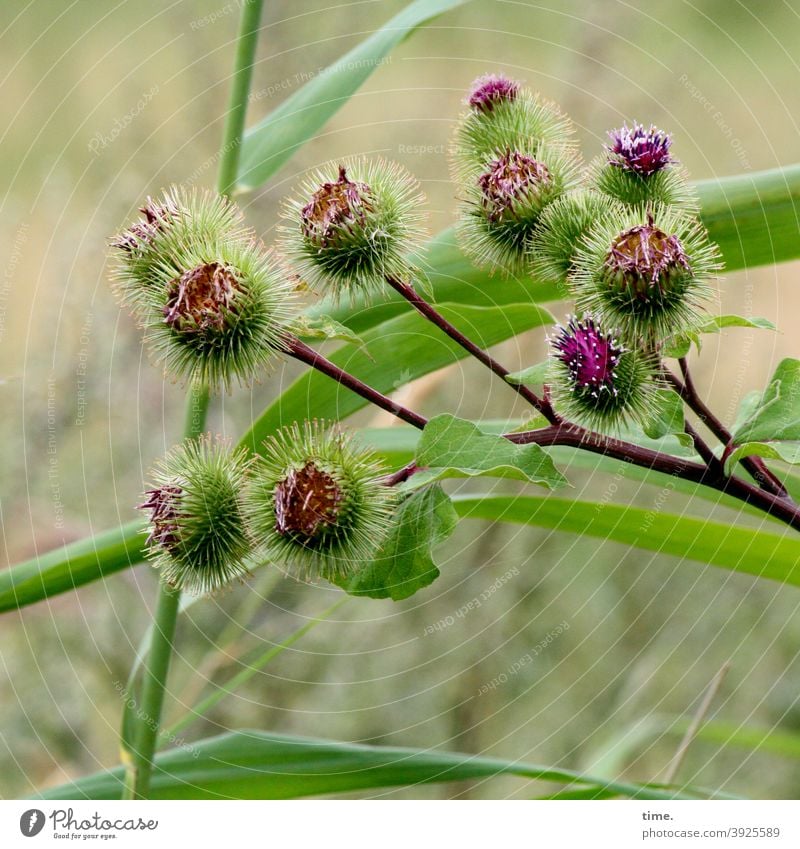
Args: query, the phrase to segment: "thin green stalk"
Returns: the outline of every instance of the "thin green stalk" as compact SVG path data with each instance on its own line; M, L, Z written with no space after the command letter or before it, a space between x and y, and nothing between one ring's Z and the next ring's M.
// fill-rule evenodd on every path
M125 795L129 798L147 798L160 722L180 602L180 591L172 589L165 582L160 582L152 637L143 671L141 703L135 710L136 730L133 754L133 773L128 778ZM187 395L184 431L185 438L194 438L204 431L210 397L208 386L194 385Z
M222 157L219 169L217 187L220 194L230 196L233 192L237 181L242 138L244 130L255 53L263 4L263 0L244 0L241 13L235 61L223 138Z
M138 728L135 743L133 774L128 776L125 792L135 798L147 798L153 766L153 758L159 733L164 696L180 602L180 592L172 589L162 582L160 585L152 639L145 666L142 690L141 708L136 715ZM228 197L232 193L237 177L241 143L245 120L263 0L243 0L228 110L226 117L217 184L219 193ZM204 432L209 400L209 386L193 386L188 394L184 430L184 438L193 438Z

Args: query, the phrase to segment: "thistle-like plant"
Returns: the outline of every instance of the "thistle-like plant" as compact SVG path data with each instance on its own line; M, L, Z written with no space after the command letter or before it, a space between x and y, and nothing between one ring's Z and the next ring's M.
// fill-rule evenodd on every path
M480 77L474 81L465 101L467 108L460 118L450 147L450 157L453 180L456 185L462 186L472 181L485 170L485 164L507 150L531 151L541 146L569 151L575 150L574 129L571 121L557 106L544 100L527 89L520 83L505 76L491 74Z
M674 208L657 206L615 211L597 221L578 248L569 282L578 309L592 314L606 326L617 327L624 340L630 344L656 344L676 331L688 330L698 322L703 304L711 295L710 278L720 268L719 251L708 239L705 229L698 220Z
M149 513L147 546L151 561L167 585L193 593L215 591L247 573L247 558L251 550L251 542L246 525L242 499L249 462L246 452L231 449L227 442L205 436L184 442L158 462L151 474L151 484L140 507Z
M626 125L609 133L610 141L604 156L596 158L590 166L586 182L598 191L626 204L636 206L651 204L670 205L695 213L699 206L698 198L679 162L671 156L671 136L653 126L646 128L636 122L631 128Z
M386 533L395 492L383 483L385 471L372 453L357 446L347 434L317 421L286 427L267 441L253 471L248 498L248 511L255 540L268 557L293 567L304 577L320 577L330 580L345 578L371 558Z
M627 424L646 425L656 414L659 365L657 357L650 353L627 348L610 332L605 331L591 316L580 318L571 317L566 326L558 327L550 341L551 347L548 375L555 409L565 419L593 429L617 431Z
M313 288L330 293L337 300L343 296L378 291L387 277L406 278L413 272L407 256L418 248L424 232L423 198L416 180L397 164L381 160L351 159L318 171L308 178L284 207L281 246L301 279Z
M529 251L532 237L546 208L576 185L578 172L574 158L562 150L540 146L533 150L508 148L488 159L479 173L462 188L463 197L457 231L462 249L479 265L514 273L522 273L530 262Z
M610 215L617 204L606 195L593 190L579 189L564 194L544 209L536 226L530 245L530 258L532 274L536 279L561 285L565 284L569 275L573 271L576 254L584 238L597 222Z

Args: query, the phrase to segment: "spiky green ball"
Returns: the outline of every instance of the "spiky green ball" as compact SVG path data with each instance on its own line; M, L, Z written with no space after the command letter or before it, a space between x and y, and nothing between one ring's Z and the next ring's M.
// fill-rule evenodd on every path
M586 233L603 217L609 214L615 206L615 201L595 191L580 189L566 193L545 208L538 222L530 247L532 270L535 278L547 282L564 285L571 270L578 247Z
M572 317L565 327L559 327L550 341L551 348L548 364L548 379L551 395L556 411L566 420L592 429L615 433L625 426L633 423L643 426L652 418L658 400L659 376L657 356L638 349L627 348L618 341L614 333L605 331L592 316L579 320Z
M250 523L257 542L269 558L297 569L302 575L332 580L347 577L375 553L385 535L395 492L380 481L384 470L373 454L354 445L350 437L337 430L326 431L324 424L305 422L302 427L295 424L282 430L265 442L263 453L254 466L247 500Z
M250 241L253 234L244 223L242 213L236 205L220 195L194 188L190 191L174 185L154 199L149 197L140 210L143 216L110 240L113 255L112 284L123 305L139 309L153 287L157 287L162 283L161 266L170 260L169 252L174 244L188 245L213 239Z
M152 484L141 507L150 512L148 555L160 571L162 580L171 586L196 594L213 591L246 574L246 560L251 550L251 541L247 530L242 500L249 460L243 451L231 451L226 443L205 436L184 442L159 462L152 473Z
M708 238L705 229L697 219L671 207L655 206L647 209L639 207L616 211L597 222L579 246L568 282L578 310L592 314L606 326L617 327L623 340L630 345L656 346L673 333L690 329L698 322L703 303L711 294L709 279L721 267L719 250Z
M388 276L405 280L413 273L407 256L420 246L424 233L423 197L416 180L398 164L380 160L359 159L346 160L319 170L303 182L295 196L284 205L281 246L299 276L313 288L331 293L334 298L382 289Z
M693 214L699 212L699 199L684 170L673 161L662 169L646 175L631 170L627 170L609 162L607 157L603 156L595 159L589 166L586 179L588 186L613 199L632 206L653 205L668 205L676 207Z
M575 151L574 127L570 119L555 105L543 100L526 89L520 88L512 99L505 99L494 102L491 109L469 108L459 119L450 148L450 161L453 182L458 186L471 182L481 171L485 163L499 152L510 150L528 151L541 146L568 151Z
M528 268L530 243L543 212L553 202L576 185L578 173L576 159L562 150L540 146L534 149L512 149L495 155L485 162L481 171L463 186L457 234L462 249L477 265L514 274L523 273Z
M259 376L285 348L286 327L293 315L294 292L287 273L273 253L254 240L211 236L186 239L181 232L171 232L162 240L163 254L152 270L152 282L137 312L156 362L163 364L166 372L180 379L228 389L233 383L248 384Z

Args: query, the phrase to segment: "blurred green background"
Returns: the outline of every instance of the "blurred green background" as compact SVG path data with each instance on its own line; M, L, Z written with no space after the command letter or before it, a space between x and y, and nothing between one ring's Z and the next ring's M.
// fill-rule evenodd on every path
M695 564L565 535L464 523L441 553L443 577L429 589L402 603L353 599L190 730L187 740L237 726L366 742L463 750L646 780L659 778L677 745L675 717L690 715L706 685L727 660L732 664L713 709L715 722L800 733L798 590ZM179 438L183 392L149 366L137 332L108 291L105 241L148 195L175 181L213 187L238 11L233 0L4 2L0 6L2 277L0 281L0 512L3 559L9 563L132 517L149 465ZM470 80L486 71L506 71L559 103L576 121L587 159L600 151L607 130L633 118L673 132L674 151L698 180L800 161L798 118L800 4L706 1L651 4L474 0L406 41L323 131L268 186L241 199L250 223L271 243L279 202L306 169L346 153L377 153L402 162L424 182L434 233L453 221L455 188L449 181L445 148ZM13 798L116 762L122 687L150 615L156 576L146 565L0 619L0 795ZM339 591L261 571L245 586L193 605L182 619L167 721L241 667L241 658L283 638L334 602ZM729 422L743 393L762 386L781 356L797 355L798 263L729 274L721 283L721 310L767 316L780 326L778 335L737 329L706 342L695 366L697 381ZM401 8L403 0L373 0L335 5L268 1L253 82L250 124ZM798 763L785 755L700 740L691 749L680 779L754 797L796 797L800 789ZM513 395L470 364L460 364L398 392L427 414L446 409L464 416L501 418L515 413ZM708 508L651 486L574 472L575 493L706 515ZM288 365L253 389L219 399L211 428L235 436L298 370ZM423 787L385 795L421 797L527 797L532 786L513 778L463 785ZM501 347L498 355L512 368L541 360L544 334L536 331ZM570 627L495 690L477 695L565 621ZM455 612L500 580L498 591L465 617ZM359 421L388 424L383 415Z

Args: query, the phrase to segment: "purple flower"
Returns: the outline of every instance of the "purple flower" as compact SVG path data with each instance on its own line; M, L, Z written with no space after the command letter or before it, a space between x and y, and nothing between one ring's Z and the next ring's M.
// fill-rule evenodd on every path
M614 280L631 295L646 300L650 297L652 288L656 287L661 290L666 289L673 274L682 274L690 269L688 258L678 237L664 232L654 225L652 216L648 216L647 224L638 225L623 232L613 241L605 262L606 268L612 273Z
M340 166L337 181L324 183L314 192L310 200L301 210L301 226L303 234L316 245L326 248L330 239L337 229L346 227L353 222L364 223L365 213L371 211L370 190L369 186L349 180L345 168Z
M489 164L489 169L478 177L478 182L482 195L483 204L490 221L498 222L507 211L511 210L516 202L536 193L551 182L551 175L546 165L518 151L509 151Z
M473 82L471 92L467 100L469 106L478 112L487 113L491 112L495 106L503 101L512 101L517 97L520 87L519 83L501 75L487 74L478 78Z
M608 146L610 164L646 177L664 168L672 162L669 152L671 141L670 136L652 125L647 129L642 125L635 123L631 129L626 125L608 134L613 143Z
M616 395L618 391L614 384L616 375L615 371L624 350L610 335L602 332L593 318L589 317L579 320L573 317L569 321L566 327L558 327L558 335L551 341L558 358L567 368L577 388L588 390L595 396L604 389Z

